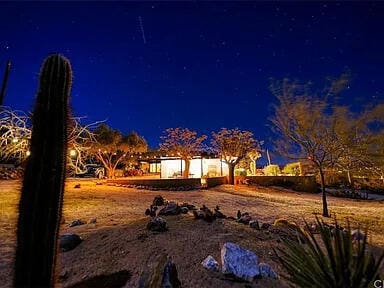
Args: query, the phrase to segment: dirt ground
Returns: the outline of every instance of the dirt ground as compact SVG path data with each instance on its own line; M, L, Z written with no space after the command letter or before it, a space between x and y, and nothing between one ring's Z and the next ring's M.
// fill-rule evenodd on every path
M200 263L206 256L211 255L220 261L220 248L223 243L231 241L255 252L261 262L268 262L279 274L284 273L273 252L273 248L281 245L278 235L267 231L258 231L229 220L218 220L212 223L207 223L200 220L194 220L191 214L176 216L166 216L169 228L168 232L157 234L149 233L145 227L148 219L143 213L156 195L160 194L168 200L191 203L199 207L204 204L211 208L220 205L222 212L228 216L235 216L237 211L248 212L261 223L271 223L278 218L283 218L303 224L303 219L314 221L314 214L321 213L321 202L320 195L304 194L278 188L270 188L239 186L221 186L207 190L179 192L151 191L103 185L97 185L98 181L88 180L71 180L67 182L64 200L64 214L65 222L61 227L61 233L78 233L84 240L75 250L59 254L60 273L66 272L68 278L58 282L58 287L69 287L73 284L99 274L110 273L124 269L129 270L133 276L125 287L135 287L149 257L162 253L172 256L178 268L179 277L184 287L283 287L287 284L282 280L270 280L264 279L256 280L251 284L237 283L226 280L220 274L206 271ZM15 227L20 186L19 181L0 181L0 287L11 287L13 255L15 246ZM345 223L345 218L349 219L353 227L360 225L370 225L371 231L369 238L373 245L384 248L384 201L374 201L353 200L329 197L328 202L331 213L335 214L340 222ZM88 224L71 228L67 226L72 220L79 219L86 221L93 217L97 218L96 224ZM79 182L81 188L73 188Z

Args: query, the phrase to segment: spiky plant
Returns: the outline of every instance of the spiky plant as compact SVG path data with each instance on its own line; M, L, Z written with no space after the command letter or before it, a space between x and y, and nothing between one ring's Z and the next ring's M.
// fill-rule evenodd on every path
M306 232L299 228L298 231L301 241L286 239L284 243L285 248L279 248L275 251L280 261L289 274L288 280L299 287L327 288L365 288L378 277L379 270L384 258L384 253L376 257L369 250L367 246L367 236L362 239L354 240L351 234L349 222L346 229L341 229L335 218L335 229L330 229L328 225L321 220L316 216L316 220L319 230L319 238L317 238L307 222L306 225ZM364 233L367 235L367 228Z
M68 60L60 55L51 55L46 58L41 68L39 84L33 116L33 127L30 150L31 154L27 160L19 206L19 214L17 230L17 241L14 282L14 287L53 287L55 266L56 250L64 189L67 143L68 104L72 78L71 66Z

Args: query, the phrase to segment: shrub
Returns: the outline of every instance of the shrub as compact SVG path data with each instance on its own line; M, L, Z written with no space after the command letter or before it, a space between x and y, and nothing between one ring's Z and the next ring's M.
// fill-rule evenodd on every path
M349 224L347 229L336 229L330 230L328 225L321 221L316 216L316 219L320 234L320 240L316 239L308 223L306 223L306 232L299 228L298 232L302 241L284 239L285 249L279 248L275 252L280 261L289 274L288 279L299 287L368 287L378 276L379 270L384 258L384 253L375 258L372 253L367 248L367 236L361 240L353 241ZM335 218L335 227L339 227Z
M278 165L271 164L271 165L266 166L264 169L264 174L267 176L276 176L280 174L280 169Z
M298 163L288 163L290 164L286 164L286 165L283 169L283 173L288 175L295 176L299 176L300 174L300 164Z

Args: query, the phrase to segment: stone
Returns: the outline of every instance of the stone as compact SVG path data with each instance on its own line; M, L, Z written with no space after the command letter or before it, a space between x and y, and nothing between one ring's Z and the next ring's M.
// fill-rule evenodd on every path
M171 215L179 215L181 212L181 208L177 203L173 202L169 202L166 206L159 211L158 215L166 216Z
M181 213L186 214L190 211L189 210L187 207L181 207Z
M69 224L69 227L71 227L83 225L86 223L82 221L83 220L78 219L73 221Z
M178 278L178 274L176 266L174 262L169 258L166 263L164 268L162 281L161 288L181 288L181 283L179 279Z
M268 223L264 223L261 225L261 229L264 230L266 230L270 228L272 225Z
M97 219L95 218L91 218L88 222L88 224L95 224L97 221Z
M164 232L168 230L167 224L166 220L160 217L156 217L151 219L150 220L147 225L147 229L154 232Z
M218 272L219 270L219 265L217 261L210 255L206 257L201 263L204 268L208 270Z
M259 230L260 230L259 222L256 220L252 220L249 222L249 226L254 229Z
M260 273L263 278L267 278L278 279L278 275L272 268L269 264L261 262L258 266Z
M352 231L351 232L351 236L353 241L363 241L365 238L366 237L364 233L360 232L361 231L357 229Z
M79 235L75 234L62 234L60 238L59 245L60 249L62 252L66 252L74 249L75 248L83 241Z
M238 220L238 222L244 224L248 225L249 223L252 219L252 218L248 213L244 213Z
M256 277L260 275L258 264L258 258L256 254L251 251L245 249L236 244L230 242L226 242L221 249L222 273L230 276L250 282Z
M79 189L77 188L81 188L81 185L79 183L75 185L74 188Z
M156 197L155 195L153 202L153 206L163 206L165 203L164 199L161 195L157 195Z

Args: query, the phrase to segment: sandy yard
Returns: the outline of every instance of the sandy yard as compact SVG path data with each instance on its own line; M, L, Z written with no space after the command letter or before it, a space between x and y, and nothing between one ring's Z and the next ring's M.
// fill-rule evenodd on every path
M270 188L239 186L221 186L207 190L179 192L138 190L134 189L96 184L94 180L67 180L63 215L66 222L61 226L61 233L78 233L84 240L75 250L59 254L60 274L65 272L68 276L66 280L58 281L58 286L68 287L84 279L100 274L113 272L125 269L132 273L132 277L125 287L136 287L141 273L149 257L163 252L171 256L176 264L183 287L245 287L244 283L231 282L223 278L220 274L206 271L200 263L206 256L211 255L220 261L220 247L224 242L231 241L255 252L258 256L260 261L269 263L279 274L284 273L273 252L273 248L282 245L278 236L268 231L258 231L230 220L218 220L212 223L207 223L200 220L194 220L191 213L178 216L166 216L169 228L168 232L157 234L150 233L145 229L148 218L143 214L156 195L160 194L168 200L191 203L199 207L204 204L211 209L219 205L223 213L229 216L235 216L237 211L248 212L262 223L266 222L271 223L277 218L283 218L303 224L303 219L313 221L316 214L321 212L321 202L320 195L305 194L277 188ZM0 181L0 287L10 287L12 276L12 261L15 245L15 234L20 181ZM369 238L373 245L384 248L384 201L374 201L352 200L330 197L328 201L330 212L336 215L340 222L345 223L345 218L349 219L353 227L360 225L370 225L371 231ZM279 287L286 286L284 280L272 280L260 279L246 287ZM97 220L96 224L88 224L71 228L67 225L73 220L80 219L87 221L94 216ZM78 190L73 187L78 183L82 184Z

